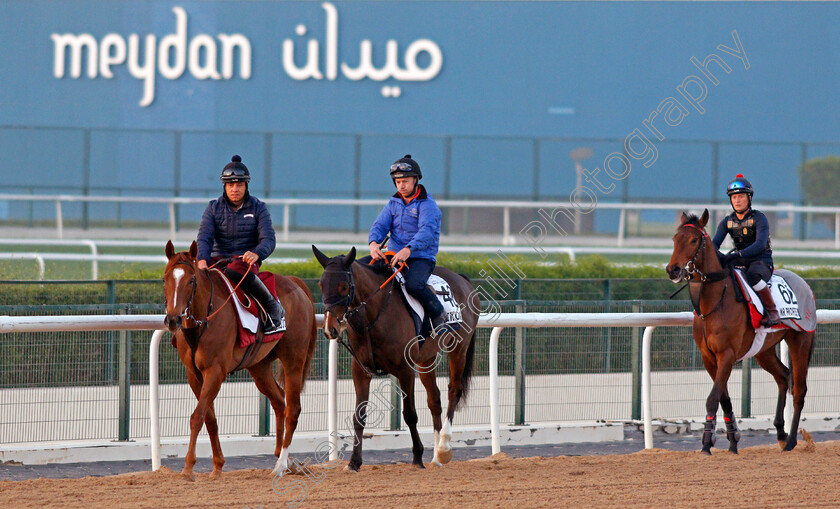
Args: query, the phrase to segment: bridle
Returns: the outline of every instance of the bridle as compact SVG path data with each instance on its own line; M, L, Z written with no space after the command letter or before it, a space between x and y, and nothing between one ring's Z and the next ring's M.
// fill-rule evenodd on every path
M688 284L699 282L691 280L696 272L700 277L700 290L698 293L696 301L693 295L691 295L691 301L697 315L705 322L705 318L712 314L720 308L724 300L727 288L725 277L725 271L720 271L712 273L706 274L696 267L697 260L701 252L704 252L708 235L705 229L690 223L686 223L681 227L691 227L701 232L701 238L700 245L691 260L688 261L683 269L688 276ZM714 308L708 314L702 314L700 310L700 301L705 283L721 281L719 280L724 280L724 288L720 298ZM705 337L705 324L703 328Z
M690 223L686 223L681 227L691 227L696 229L701 232L700 244L692 259L688 261L683 269L688 276L687 279L691 279L695 273L699 274L701 282L705 282L710 281L710 277L702 272L695 266L699 255L704 251L708 234L704 229Z
M174 263L179 266L181 264L189 266L193 271L192 275L187 283L193 288L183 312L179 316L186 320L190 320L194 322L199 326L203 325L208 320L201 321L197 320L193 315L191 307L196 293L197 293L197 288L196 269L194 265L187 261L180 260ZM210 304L212 307L212 293ZM165 302L166 300L166 296L164 296Z
M365 337L375 371L382 371L377 368L373 359L373 353L370 336L370 332L383 314L389 303L395 283L388 285L401 270L407 266L404 262L391 276L363 301L354 307L350 307L356 300L356 287L353 279L352 268L345 270L336 270L326 269L324 273L340 274L345 276L349 290L346 295L334 295L323 299L325 306L325 325L328 321L331 313L334 317L340 326L345 324L349 326L358 334ZM373 321L366 326L364 324L367 320L365 314L360 312L367 306L368 302L382 290L386 285L389 286L385 302L381 307ZM349 343L345 341L339 336L335 341L344 346L369 377L373 378L376 374L366 366L357 356L355 351ZM344 307L345 311L340 316L332 310L338 306ZM360 325L355 325L353 321L361 321ZM358 320L353 319L358 316Z

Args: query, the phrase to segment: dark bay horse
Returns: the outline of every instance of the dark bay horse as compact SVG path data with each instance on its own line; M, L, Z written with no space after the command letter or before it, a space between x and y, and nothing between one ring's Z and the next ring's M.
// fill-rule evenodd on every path
M424 469L422 458L424 449L417 431L417 417L414 398L415 377L418 373L427 393L427 401L432 415L435 437L433 465L441 466L451 460L452 421L459 403L466 395L471 377L475 347L474 335L480 309L479 299L471 283L464 277L439 266L433 272L448 282L456 300L462 307L463 320L458 331L438 334L435 339L428 339L420 346L413 321L399 294L400 288L394 279L386 283L389 276L355 260L356 251L353 247L348 254L329 258L312 245L315 256L325 270L319 282L326 308L324 331L327 338L336 339L346 330L354 360L351 368L356 394L356 410L353 417L354 435L353 452L347 468L357 472L362 464L362 436L365 424L372 376L377 370L396 376L403 394L403 416L412 438L413 464ZM440 351L448 352L450 378L446 421L441 423L442 406L434 368Z
M703 364L714 382L706 404L707 412L701 450L709 455L713 445L718 405L723 409L730 452L737 453L737 443L740 437L737 427L727 385L734 363L750 351L755 335L746 303L737 303L729 269L723 270L713 244L705 230L710 214L705 210L701 218L683 213L680 226L673 238L674 251L666 269L671 280L676 283L688 280L690 295L696 311L693 323L693 337L702 357ZM763 346L755 356L760 366L773 376L778 386L778 397L774 422L779 442L784 451L791 451L797 444L797 433L806 393L806 378L813 346L814 331L797 331L790 328L768 333ZM791 380L794 409L789 435L784 430L784 409ZM789 344L791 371L782 363L776 353L774 346L784 339ZM808 295L797 295L798 299L814 299L812 292Z
M213 469L211 477L218 477L225 462L218 437L218 428L213 402L228 374L240 367L248 370L260 392L268 397L276 416L277 440L274 453L278 458L274 470L277 475L285 475L288 465L288 450L301 412L300 395L316 346L317 330L311 293L299 278L275 275L276 293L286 311L287 329L280 340L264 343L241 367L247 349L238 347L238 326L234 304L224 305L229 292L217 271L197 269L197 245L193 241L188 252L175 253L171 240L164 248L168 259L163 278L166 300L166 325L174 335L179 356L186 369L189 385L199 401L190 419L191 437L182 475L193 479L193 468L196 462L196 441L202 425L206 425L213 453ZM273 363L280 359L279 383L273 373ZM209 314L212 318L202 326L195 326L206 319Z

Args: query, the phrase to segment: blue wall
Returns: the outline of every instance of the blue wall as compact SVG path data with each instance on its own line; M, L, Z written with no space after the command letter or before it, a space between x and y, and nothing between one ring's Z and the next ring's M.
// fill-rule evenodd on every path
M638 127L657 145L658 159L649 168L634 160L633 171L604 200L719 200L721 187L738 171L749 175L758 187L757 201L801 201L797 169L803 158L838 153L840 60L840 7L837 3L613 2L333 2L337 15L337 77L328 80L327 9L319 2L188 1L6 1L0 4L0 70L5 78L0 90L0 149L21 171L7 172L10 183L33 191L217 196L219 171L233 153L240 153L255 175L252 188L260 196L384 197L393 190L385 174L389 163L409 152L422 164L428 188L438 197L565 198L575 186L575 171L568 151L584 145L595 150L586 167L601 167L605 155L622 149L622 140ZM242 79L243 54L235 52L231 79L197 79L189 67L176 79L164 78L158 62L154 77L154 101L142 107L143 81L132 76L126 63L112 65L113 78L86 76L89 57L81 58L82 76L70 77L71 55L62 55L64 77L54 77L56 47L51 34L89 34L100 49L107 33L128 45L129 35L156 35L156 48L177 29L175 7L184 10L187 19L186 44L203 34L221 51L220 34L241 34L249 41L251 76ZM407 47L421 38L433 41L444 59L440 72L426 81L347 79L339 65L358 66L361 41L369 39L376 68L385 65L387 40L396 41L403 69ZM283 66L283 45L292 41L297 67L307 62L306 41L318 40L321 79L295 80ZM653 121L665 139L659 142L642 124L668 96L678 99L689 112L678 126L665 125L661 114ZM329 221L313 210L298 209L295 223L317 227L346 227L356 220L350 208ZM676 88L691 75L707 90L701 115ZM731 71L709 64L717 86L690 62L691 57L703 60L714 53ZM720 47L738 48L739 42L750 65ZM432 57L421 52L416 64L422 69L431 65ZM361 210L361 224L369 223L376 210ZM183 215L199 214L200 207L185 207ZM386 97L393 86L399 88L399 97ZM197 65L207 64L206 45ZM306 35L296 35L297 25L306 25Z

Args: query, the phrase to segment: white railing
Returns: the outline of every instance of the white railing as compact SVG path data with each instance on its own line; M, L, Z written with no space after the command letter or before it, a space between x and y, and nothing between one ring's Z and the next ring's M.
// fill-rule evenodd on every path
M642 344L642 400L644 424L645 448L653 448L651 405L651 378L650 351L652 335L657 326L690 326L693 319L691 312L674 313L506 313L480 317L478 327L492 328L489 350L491 427L493 455L500 451L499 397L498 378L498 346L501 333L505 327L553 328L572 327L645 327ZM149 369L150 373L150 406L152 466L153 470L160 469L159 384L159 346L164 332L163 315L123 315L119 316L41 316L19 317L0 316L0 333L66 331L111 330L154 330L150 343ZM329 438L332 444L331 459L337 458L338 451L337 414L337 342L331 340L329 348L329 367L328 418ZM817 319L819 324L840 323L840 310L817 310ZM319 328L323 323L323 315L315 315ZM781 357L786 359L784 342Z
M0 245L18 245L70 246L89 247L90 253L5 252L0 252L0 259L30 259L36 261L39 267L39 279L43 280L45 276L45 260L90 262L91 266L91 279L99 279L99 262L146 263L164 263L168 260L162 255L101 254L100 247L138 247L163 249L161 241L94 240L10 239L0 239ZM586 254L656 256L669 257L674 250L670 248L617 247L590 246L540 246L541 250L549 254L563 254L568 255L571 263L575 263L578 256ZM442 253L481 253L492 254L502 250L507 254L534 254L534 248L529 246L470 246L448 245L440 249ZM774 258L778 261L809 259L840 260L840 251L828 250L813 251L781 249L774 251ZM311 243L297 243L285 242L276 244L275 253L286 251L310 251ZM319 249L326 250L347 251L352 243L318 243ZM301 258L272 256L265 260L266 264L304 261L309 258ZM177 247L187 248L191 241L176 241L172 243ZM368 246L364 244L355 244L356 249L366 251Z
M63 224L62 203L140 203L165 205L168 209L170 239L174 239L177 230L176 205L207 204L209 198L173 197L99 196L68 195L0 194L0 200L55 202L57 238L63 238ZM568 209L570 217L580 218L581 214L574 214L575 209L570 202L548 201L459 200L438 200L437 204L442 208L478 208L503 209L502 240L503 245L510 245L518 241L511 235L510 214L511 209L549 210ZM616 241L619 248L623 246L627 228L627 212L632 211L670 210L676 212L687 210L699 211L707 207L710 211L727 212L731 210L730 204L644 203L597 202L596 208L602 210L618 210L620 214ZM266 198L262 202L283 207L283 225L281 239L288 242L290 236L290 214L292 206L384 206L385 200L379 199ZM795 214L834 214L835 249L840 249L840 207L822 206L801 206L792 204L756 204L762 211Z

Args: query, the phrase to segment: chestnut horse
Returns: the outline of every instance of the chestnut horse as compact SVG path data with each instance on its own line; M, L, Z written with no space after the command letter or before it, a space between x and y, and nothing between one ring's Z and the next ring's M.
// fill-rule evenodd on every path
M301 410L300 396L316 346L317 330L311 293L299 278L275 275L276 293L286 312L287 328L280 340L265 343L241 365L248 349L238 347L238 320L234 304L226 301L229 291L217 271L197 269L197 245L193 241L188 252L176 253L170 240L165 249L168 260L163 277L166 300L165 324L174 335L179 356L186 369L188 382L199 402L190 418L190 441L182 475L193 479L193 468L196 462L196 441L202 425L206 425L213 453L213 469L211 477L218 477L225 462L218 437L218 428L213 402L228 374L240 368L247 369L261 393L267 396L275 413L277 438L274 454L278 457L274 471L279 476L285 475L288 467L288 452ZM273 373L273 364L278 358L281 362L279 384Z
M432 415L435 437L433 466L441 466L451 460L451 427L455 412L460 402L466 395L472 373L475 344L474 335L480 309L478 296L468 279L445 268L437 267L433 272L448 282L456 301L462 306L462 321L457 331L441 333L422 343L416 334L414 322L400 296L393 294L401 291L396 280L366 264L355 262L355 246L348 254L329 258L312 245L313 253L325 270L319 282L326 308L324 330L327 339L336 339L346 329L353 361L351 369L356 395L356 410L353 416L354 434L353 453L346 469L358 471L362 463L362 437L366 419L371 380L375 372L392 374L396 377L402 390L403 416L412 438L413 464L424 469L422 458L424 449L417 431L417 417L414 398L415 377L418 373L427 393L427 401ZM440 351L448 352L450 378L446 421L441 423L442 410L439 390L436 383L435 365Z
M719 404L723 411L730 452L737 453L737 443L740 438L727 385L734 363L750 350L755 334L747 304L737 302L729 269L723 269L712 241L705 230L710 214L706 209L701 218L683 213L680 226L673 238L674 251L666 269L671 280L676 284L688 279L690 294L695 311L693 323L693 337L702 357L703 365L715 383L706 401L706 419L702 442L702 452L709 454L715 440L716 415ZM774 422L779 443L784 451L791 451L797 444L797 433L806 393L806 378L813 346L814 331L799 331L785 328L776 332L768 333L763 346L755 356L760 366L773 376L778 386L778 397ZM789 435L784 430L784 409L791 380L794 409ZM790 348L791 371L782 363L776 353L774 346L784 339ZM801 300L814 298L812 294L796 296Z

